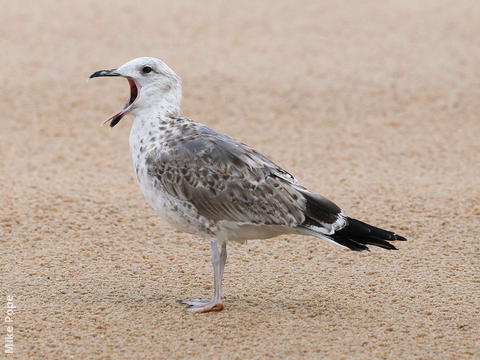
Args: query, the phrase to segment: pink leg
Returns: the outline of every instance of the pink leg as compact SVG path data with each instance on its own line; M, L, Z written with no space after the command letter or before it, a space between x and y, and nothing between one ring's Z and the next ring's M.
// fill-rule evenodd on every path
M212 262L214 273L214 285L215 291L213 299L208 300L204 299L186 300L177 301L186 305L187 305L187 311L200 313L214 311L220 311L224 309L224 307L221 295L221 288L223 273L227 255L226 244L222 242L222 250L219 257L219 254L216 241L212 238L211 242L212 256Z

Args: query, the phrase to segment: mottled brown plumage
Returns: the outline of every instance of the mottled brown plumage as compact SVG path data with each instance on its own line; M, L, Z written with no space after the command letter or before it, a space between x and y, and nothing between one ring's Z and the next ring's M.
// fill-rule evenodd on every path
M177 131L167 134L160 142L160 146L149 153L146 158L147 170L149 175L158 179L158 186L164 191L177 198L191 202L200 215L214 221L232 221L244 223L272 225L295 226L303 222L306 201L299 190L301 188L294 177L261 154L244 144L224 135L219 134L207 127L184 118L173 118L172 125Z

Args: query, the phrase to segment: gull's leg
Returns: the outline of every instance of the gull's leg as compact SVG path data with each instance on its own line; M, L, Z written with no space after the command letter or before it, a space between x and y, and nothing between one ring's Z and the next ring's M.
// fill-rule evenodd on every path
M224 280L223 279L224 268L226 263L227 257L227 249L225 241L224 243L223 241L220 256L220 281Z
M221 294L221 285L223 273L223 269L226 261L226 245L222 244L222 253L220 257L219 254L216 240L212 239L210 242L211 244L212 256L211 261L213 266L214 274L214 287L215 291L213 299L209 300L202 299L188 300L179 300L179 302L188 305L187 310L193 312L201 312L220 311L224 309Z

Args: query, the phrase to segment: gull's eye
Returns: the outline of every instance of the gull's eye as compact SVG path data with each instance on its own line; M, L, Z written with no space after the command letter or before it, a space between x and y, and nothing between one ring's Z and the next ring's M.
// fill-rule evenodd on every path
M145 66L142 68L142 72L146 74L146 73L150 73L152 70L153 69L149 66Z

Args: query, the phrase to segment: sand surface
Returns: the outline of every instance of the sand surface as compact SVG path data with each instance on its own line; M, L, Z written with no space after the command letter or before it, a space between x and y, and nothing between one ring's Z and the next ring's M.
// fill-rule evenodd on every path
M1 320L5 317L7 296L13 296L15 311L12 318L15 352L6 358L92 359L97 358L222 359L281 358L378 359L459 359L478 358L480 351L480 180L480 4L476 1L398 1L290 1L244 1L234 6L226 2L161 1L136 3L129 1L35 2L9 1L2 4L0 77L0 182ZM199 315L187 313L175 299L212 295L212 275L208 243L164 225L145 201L134 178L128 143L131 117L124 118L113 130L98 123L122 107L129 89L124 79L84 80L95 70L116 67L133 58L146 55L162 58L184 79L183 114L252 145L292 172L306 186L336 201L349 215L398 232L410 239L396 252L375 248L369 254L351 252L314 238L294 236L230 245L224 284L226 312ZM0 337L5 338L8 324L2 321Z

